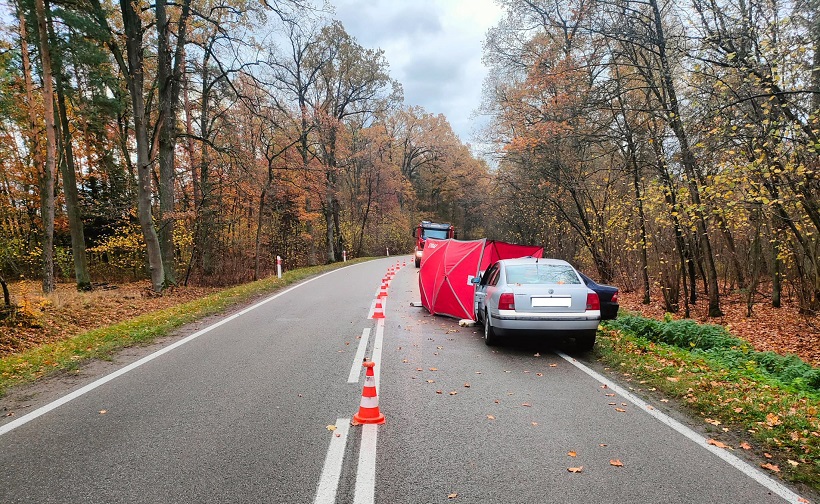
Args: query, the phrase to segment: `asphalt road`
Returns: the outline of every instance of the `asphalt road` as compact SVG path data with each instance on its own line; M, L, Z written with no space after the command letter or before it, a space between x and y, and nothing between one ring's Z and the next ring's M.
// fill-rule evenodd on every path
M491 348L484 345L479 328L460 328L454 320L429 316L425 310L409 306L418 299L417 270L408 262L391 283L383 323L368 318L382 276L396 257L355 265L320 276L257 307L0 436L0 503L299 503L322 502L434 503L443 502L494 503L645 503L780 503L788 501L627 399L588 374L560 353L561 348L527 341ZM379 406L387 421L383 426L346 426L360 403L364 371L348 384L351 369L361 368L356 352L363 338L367 343L365 354L377 360ZM566 468L583 466L581 473L569 473ZM609 464L617 458L624 467Z

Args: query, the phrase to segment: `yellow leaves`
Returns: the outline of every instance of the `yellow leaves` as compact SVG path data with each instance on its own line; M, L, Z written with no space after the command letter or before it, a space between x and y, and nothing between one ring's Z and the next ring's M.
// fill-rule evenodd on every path
M779 418L779 416L772 413L768 413L766 416L766 424L771 427L777 426L782 424L782 422Z
M326 428L329 431L333 431L337 430L337 426L335 425L327 425Z

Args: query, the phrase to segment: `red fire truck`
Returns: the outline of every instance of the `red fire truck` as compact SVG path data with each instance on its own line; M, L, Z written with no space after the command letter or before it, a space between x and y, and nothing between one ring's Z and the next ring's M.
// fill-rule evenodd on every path
M430 221L421 221L421 223L414 229L412 233L416 240L414 253L415 261L415 267L420 267L421 259L425 243L428 238L439 239L447 239L456 237L454 226L448 223L434 223Z

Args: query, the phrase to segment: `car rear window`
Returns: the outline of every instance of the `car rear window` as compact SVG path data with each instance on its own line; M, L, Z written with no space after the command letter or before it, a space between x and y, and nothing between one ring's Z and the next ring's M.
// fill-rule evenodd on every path
M570 266L566 265L546 264L527 264L525 265L510 265L506 267L506 282L509 284L581 284L580 280L574 269Z

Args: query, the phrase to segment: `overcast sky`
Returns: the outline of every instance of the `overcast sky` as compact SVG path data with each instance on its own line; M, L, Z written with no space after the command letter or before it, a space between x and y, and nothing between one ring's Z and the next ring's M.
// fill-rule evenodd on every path
M336 9L335 17L343 23L347 32L366 48L382 48L390 65L391 76L402 84L406 105L421 105L427 112L444 114L463 142L475 143L476 119L471 116L480 105L482 84L487 70L481 63L483 39L488 29L496 24L503 12L492 0L330 0Z

